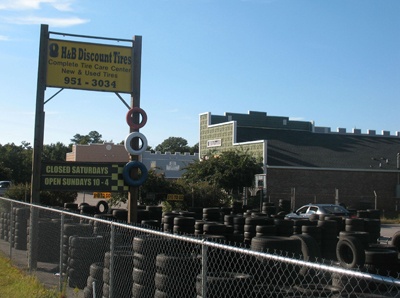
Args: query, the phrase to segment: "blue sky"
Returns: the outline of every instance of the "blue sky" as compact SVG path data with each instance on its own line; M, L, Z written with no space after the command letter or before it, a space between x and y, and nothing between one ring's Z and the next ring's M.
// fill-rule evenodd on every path
M316 126L352 129L388 131L393 135L400 130L399 116L400 98L400 1L396 0L148 0L123 0L117 1L95 0L0 0L0 33L1 127L0 144L13 142L18 145L23 141L33 143L40 24L48 24L50 31L96 36L130 39L135 35L141 35L143 40L141 95L141 106L148 114L148 122L141 130L153 148L170 136L185 138L191 146L199 141L199 114L206 112L222 116L225 112L244 113L251 111L263 111L272 116L287 116L295 120L314 121ZM129 128L125 121L127 109L113 93L66 89L45 105L45 144L61 142L67 145L75 134L87 134L95 129L108 141L120 142L129 134ZM59 89L47 88L46 100ZM120 94L129 102L129 94Z

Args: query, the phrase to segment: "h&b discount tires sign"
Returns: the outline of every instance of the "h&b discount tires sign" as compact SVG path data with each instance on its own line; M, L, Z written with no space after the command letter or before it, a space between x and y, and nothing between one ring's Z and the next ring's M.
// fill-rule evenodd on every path
M41 190L54 190L77 191L117 192L127 191L129 186L125 186L122 174L125 163L107 163L57 162L52 162L50 163L43 163L41 171Z
M49 39L48 44L47 67L46 86L77 89L129 93L132 93L132 47L128 47L68 41L53 39Z

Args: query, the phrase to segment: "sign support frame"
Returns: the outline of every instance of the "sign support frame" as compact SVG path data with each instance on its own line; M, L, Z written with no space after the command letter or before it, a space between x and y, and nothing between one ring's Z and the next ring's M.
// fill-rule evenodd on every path
M141 50L142 52L141 36L134 36L133 39L121 39L90 36L53 32L49 31L49 26L46 24L42 24L40 34L39 56L38 69L36 103L33 152L32 157L31 195L30 203L34 205L40 204L40 185L42 165L43 144L44 140L45 115L44 106L48 101L60 93L65 88L62 88L54 95L49 100L45 101L45 93L47 85L47 60L49 48L49 42L50 34L87 38L128 42L132 43L132 68L131 106L140 107L140 89L141 67ZM31 244L28 253L28 267L31 272L37 269L38 247L38 224L39 214L37 208L31 207L30 226L30 232L29 239ZM137 218L137 204L139 196L139 187L130 187L128 198L129 207L128 212L128 222L135 222ZM129 110L129 107L117 92L115 93ZM137 176L137 169L131 172L131 176ZM131 160L137 160L139 156L131 156Z

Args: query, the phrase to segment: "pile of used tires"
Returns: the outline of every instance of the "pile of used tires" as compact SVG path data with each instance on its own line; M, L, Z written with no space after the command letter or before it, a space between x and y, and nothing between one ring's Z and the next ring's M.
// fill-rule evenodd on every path
M59 219L41 218L39 224L39 236L45 240L40 248L39 257L40 261L57 263L62 256L62 271L68 278L68 286L83 289L85 298L94 297L149 297L200 297L207 287L207 297L225 297L229 289L229 297L287 297L328 297L341 291L367 293L375 290L373 285L349 281L346 275L333 274L325 277L316 271L286 264L266 261L262 258L248 259L236 252L211 249L207 251L208 272L201 273L201 249L184 241L172 240L165 237L153 236L116 227L114 235L114 250L110 251L111 228L108 224L94 220L65 223L63 229L63 246L61 257L59 251L60 223ZM160 206L140 206L138 210L138 222L145 227L158 229L166 233L191 236L208 240L236 245L260 252L266 252L308 261L328 262L347 269L359 269L365 272L397 277L399 270L400 232L396 233L389 244L378 244L380 233L380 215L378 210L357 211L357 218L343 218L329 215L313 216L308 219L285 219L283 215L288 205L282 201L277 208L271 204L263 206L262 212L236 208L195 208L185 211L162 212ZM14 214L0 213L0 238L14 243L23 249L28 245L17 239L28 234L29 213L25 210L13 210ZM96 206L69 204L64 207L68 210L106 220L122 222L127 220L127 210L110 208L105 201L100 201ZM10 226L10 218L20 218L22 223ZM267 272L259 273L259 268L272 268ZM327 284L320 284L322 279Z

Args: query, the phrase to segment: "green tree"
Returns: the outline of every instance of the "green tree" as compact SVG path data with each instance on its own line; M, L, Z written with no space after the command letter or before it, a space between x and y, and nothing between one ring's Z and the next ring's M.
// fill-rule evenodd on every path
M23 142L19 147L13 143L9 143L4 145L0 145L0 178L3 180L11 180L17 183L21 182L24 183L30 181L31 177L32 159L32 149L29 144L30 143Z
M190 147L190 152L191 154L198 153L199 153L199 143L197 143L192 147Z
M43 152L43 160L56 161L65 161L66 159L66 154L71 151L71 146L66 147L63 143L59 142L55 143L57 144L44 145Z
M219 154L208 154L202 161L196 161L188 166L182 177L183 179L192 184L200 181L207 182L226 191L226 192L234 195L239 194L243 187L251 187L253 184L255 174L259 174L263 172L262 167L262 163L257 161L254 157L247 152L241 151L226 151Z
M92 131L87 135L75 134L71 140L72 143L77 144L85 145L95 143L100 143L104 142L102 139L102 135L97 132L98 131Z
M187 140L181 137L170 137L166 139L161 143L162 144L157 145L155 149L156 151L160 151L162 153L168 152L173 153L179 152L180 153L189 152L189 148Z

